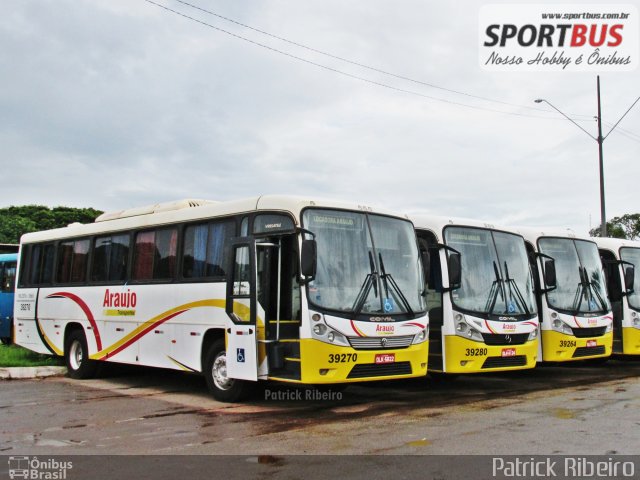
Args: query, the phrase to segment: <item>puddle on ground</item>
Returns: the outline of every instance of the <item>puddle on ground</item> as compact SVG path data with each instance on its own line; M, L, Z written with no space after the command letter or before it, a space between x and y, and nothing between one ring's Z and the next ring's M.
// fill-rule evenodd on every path
M576 418L576 413L573 411L569 409L561 408L557 408L552 410L552 413L554 417L561 419L572 419Z
M416 447L423 447L431 445L431 441L427 440L428 439L424 438L423 439L411 441L406 443L405 445L407 446Z

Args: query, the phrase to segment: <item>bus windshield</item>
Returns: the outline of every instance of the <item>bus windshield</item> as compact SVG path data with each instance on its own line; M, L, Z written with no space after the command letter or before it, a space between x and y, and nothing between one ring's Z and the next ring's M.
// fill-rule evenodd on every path
M422 266L420 261L413 227L411 223L400 219L365 213L333 210L307 209L303 215L304 227L315 234L317 245L317 266L316 277L308 286L309 301L320 308L348 313L354 316L365 314L385 315L410 314L424 313L423 283Z
M620 259L633 264L635 268L634 288L633 292L628 293L628 302L630 307L640 311L640 249L637 248L624 247L620 249ZM625 268L624 264L622 268Z
M472 312L487 315L529 315L535 312L532 283L524 240L518 235L484 229L468 227L447 227L444 234L446 244L461 253L462 279L460 288L452 290L452 300L457 307Z
M539 243L540 252L552 257L555 261L557 287L546 294L550 307L575 314L596 313L606 313L610 308L605 289L605 283L603 270L597 247L593 242L568 238L540 238Z

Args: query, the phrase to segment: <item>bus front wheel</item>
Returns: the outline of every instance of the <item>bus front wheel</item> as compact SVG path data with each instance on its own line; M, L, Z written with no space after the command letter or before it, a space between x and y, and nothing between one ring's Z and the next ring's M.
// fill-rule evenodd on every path
M69 377L76 379L86 379L94 376L97 366L96 361L89 360L86 338L83 331L79 330L74 330L69 335L65 344L65 361Z
M244 397L247 393L249 385L244 381L227 377L227 360L224 339L218 339L209 346L206 353L203 367L203 371L206 381L208 389L215 399L224 402L234 402L239 400Z

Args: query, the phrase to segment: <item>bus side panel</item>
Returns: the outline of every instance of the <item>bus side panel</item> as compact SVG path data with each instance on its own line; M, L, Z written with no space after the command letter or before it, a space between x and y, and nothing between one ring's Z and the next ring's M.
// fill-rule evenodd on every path
M36 322L38 288L30 288L17 291L14 298L14 318L15 340L16 344L37 352L48 354L52 353L39 333L38 327Z
M228 320L224 308L224 283L133 285L47 288L40 291L37 313L39 321L30 323L40 328L42 340L54 353L63 354L65 328L72 322L82 326L85 333L89 354L92 359L136 364L189 371L200 371L202 341L207 330L211 328L225 328Z

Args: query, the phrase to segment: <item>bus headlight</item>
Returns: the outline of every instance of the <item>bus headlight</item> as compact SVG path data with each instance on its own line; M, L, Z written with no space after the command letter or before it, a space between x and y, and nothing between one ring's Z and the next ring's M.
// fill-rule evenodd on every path
M331 344L338 346L345 346L349 348L350 344L347 338L342 334L334 330L323 323L318 323L313 326L312 331L312 337L316 340Z
M470 326L466 321L464 315L460 314L456 314L454 317L456 324L455 328L456 330L456 335L460 336L476 341L483 341L482 334L477 330Z
M420 333L416 334L412 343L415 344L421 343L425 341L427 339L428 335L428 327L418 332Z
M528 341L530 341L536 339L538 335L538 329L536 328L529 334Z
M636 317L634 318L633 319L633 326L637 328L639 328L640 326L640 318Z
M320 336L325 334L327 330L327 327L323 324L317 324L313 327L313 331L315 334Z
M611 322L606 326L605 333L610 333L612 331L613 327L613 322Z
M473 328L470 328L468 334L468 335L471 340L480 341L484 341L484 340L481 333Z
M564 322L558 318L555 318L552 322L552 326L555 331L569 335L573 335L573 330Z

